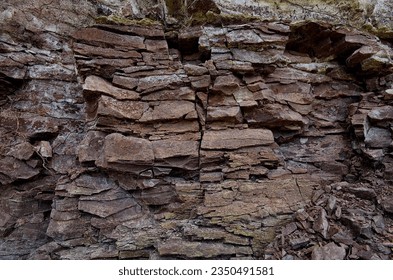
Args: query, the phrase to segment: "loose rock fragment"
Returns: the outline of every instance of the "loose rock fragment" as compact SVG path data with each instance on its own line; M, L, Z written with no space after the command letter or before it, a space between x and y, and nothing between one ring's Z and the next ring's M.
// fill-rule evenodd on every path
M342 247L339 246L332 242L322 247L317 246L313 249L312 254L312 259L315 260L342 260L345 258L346 254L346 250Z

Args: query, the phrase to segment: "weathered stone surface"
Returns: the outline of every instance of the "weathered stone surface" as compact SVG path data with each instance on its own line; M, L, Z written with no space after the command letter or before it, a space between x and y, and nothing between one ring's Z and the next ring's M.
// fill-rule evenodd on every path
M139 99L139 94L133 91L126 90L112 86L110 83L103 79L99 77L95 76L88 76L85 80L85 82L83 86L84 93L85 95L96 94L103 94L108 95L116 99L121 100L135 100Z
M269 75L269 79L273 81L286 80L294 80L306 83L314 83L318 84L319 83L330 82L331 80L330 78L324 75L311 73L291 68L277 68L273 73Z
M116 99L106 96L102 96L98 101L98 106L95 118L98 116L112 116L116 118L122 118L134 120L142 119L142 116L147 109L148 105L144 103L136 101L120 101ZM91 106L94 108L95 105Z
M296 112L285 106L281 106L277 104L269 104L262 107L255 108L245 111L244 117L249 124L262 124L267 127L279 128L285 130L299 130L306 124L307 120L300 114Z
M196 119L196 113L194 104L192 102L184 101L175 101L171 102L165 101L160 101L158 105L144 112L142 117L138 120L141 122L152 122L156 121L175 120L179 120L185 117L192 118Z
M162 140L152 142L152 144L155 160L155 164L159 166L165 166L182 168L189 169L198 169L199 146L199 142L195 141L184 141Z
M79 161L84 162L93 161L97 160L100 156L102 151L102 148L104 143L104 139L106 135L104 133L97 131L89 131L81 142L78 147L78 155Z
M173 188L173 187L166 185L162 185L164 186L160 186L153 188L144 189L140 195L140 199L145 203L148 205L158 206L161 205L166 205L172 203L173 203L177 200L178 200L177 194Z
M27 180L32 178L40 173L40 170L30 166L24 162L20 160L16 159L12 157L0 157L0 182L3 184L8 184L14 181L19 179L23 180Z
M95 46L91 46L86 44L76 43L74 43L73 46L74 51L78 54L86 56L102 56L106 58L111 58L116 59L120 58L124 59L137 58L142 58L141 54L136 51L126 51L116 50L111 48L107 48Z
M242 114L239 106L233 107L226 106L222 106L220 107L209 107L207 111L207 121L228 121L236 123L241 123L242 121Z
M0 259L116 259L120 258L181 259L391 259L391 183L393 179L391 93L393 85L391 16L387 13L392 7L388 1L330 3L297 1L274 3L248 0L246 6L240 1L129 1L105 0L70 3L66 1L4 1L0 5L0 159Z
M382 206L385 211L389 213L393 213L393 204L391 198L393 197L389 197L385 198L382 202Z
M233 75L228 75L224 76L218 76L214 82L214 87L213 85L212 91L214 91L222 93L226 95L231 95L235 89L236 90L239 86L240 82L240 80Z
M195 99L195 94L193 90L187 87L180 87L182 88L171 90L167 90L157 91L144 96L142 98L143 101L149 101L168 100L181 100L194 101Z
M315 247L312 252L312 259L315 260L342 260L345 258L346 252L344 248L336 245L336 244L332 242L322 247Z
M206 67L195 65L190 64L186 64L185 63L184 68L188 75L193 76L201 76L209 73L208 69Z
M106 193L97 195L91 195L85 198L81 198L78 204L78 210L85 212L104 218L113 215L122 211L129 208L139 207L134 198L128 197L124 191L118 191L120 195L113 197L109 195L107 197ZM111 192L109 190L108 194Z
M365 139L365 144L372 148L384 148L389 147L392 143L393 138L392 137L391 133L389 130L376 127L372 127L366 132Z
M150 141L141 138L131 137L132 136L127 137L117 133L113 133L105 137L104 144L103 154L102 155L104 162L109 163L126 163L140 165L152 165L154 161L154 156L153 147Z
M23 160L27 160L31 158L31 157L34 153L34 148L31 144L27 142L23 142L11 148L11 149L7 154L7 155L15 157L16 159Z
M385 120L386 121L392 121L393 119L393 107L391 106L384 106L382 107L378 107L372 110L368 113L368 117L372 120L379 121Z
M320 233L324 238L327 238L329 228L329 224L327 219L327 215L326 211L322 208L320 208L317 215L317 219L314 221L313 228L316 232Z
M249 62L253 64L270 64L278 62L281 60L281 55L283 51L281 50L268 50L264 52L258 52L241 49L231 49L234 59L240 61Z
M133 50L134 49L138 50L139 49L145 49L146 47L144 43L144 37L126 35L122 35L107 31L96 28L86 28L78 31L72 36L77 40L84 41L90 44L103 44L109 46L120 46L124 48Z
M259 146L268 145L274 143L273 135L270 130L262 129L246 129L244 130L234 130L212 131L206 131L203 137L201 147L203 149L237 149L242 147Z
M177 240L169 240L165 242L158 245L158 250L161 255L176 256L176 255L181 256L187 258L193 258L206 257L210 258L215 257L222 256L241 255L246 256L251 254L251 250L249 246L236 247L232 245L219 243L208 243L210 244L199 242L189 242Z

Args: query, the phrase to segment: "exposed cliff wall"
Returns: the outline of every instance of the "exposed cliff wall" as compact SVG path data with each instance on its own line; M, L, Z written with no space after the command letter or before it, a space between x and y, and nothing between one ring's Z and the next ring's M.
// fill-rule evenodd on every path
M390 18L389 2L377 1L368 5L348 0L338 8L334 5L309 7L300 1L283 1L277 5L256 1L247 6L237 1L208 1L203 9L194 1L134 1L36 1L34 5L11 0L3 4L0 44L0 237L0 259L191 258L347 258L392 259L391 245L393 240L392 203L393 160L392 156L393 76L390 21L378 20L381 14ZM343 13L348 6L347 17L339 17L340 23L327 16ZM303 13L304 17L325 21L293 21Z

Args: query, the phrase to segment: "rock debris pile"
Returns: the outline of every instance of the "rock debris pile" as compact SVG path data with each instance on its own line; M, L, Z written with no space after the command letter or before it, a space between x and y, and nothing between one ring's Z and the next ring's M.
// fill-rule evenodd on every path
M160 24L98 24L74 30L70 37L47 31L38 32L26 31L21 36L5 32L0 37L0 238L0 259L164 259L168 258L263 259L392 259L393 225L393 189L392 123L393 119L393 51L389 43L357 30L316 22L290 23L261 21L242 25L200 26L168 31Z
M274 241L268 247L265 252L265 259L284 259L288 260L299 259L330 260L356 259L377 260L384 260L391 259L393 245L392 224L391 216L392 212L391 196L381 180L372 185L368 183L352 184L346 182L334 183L314 192L309 205L305 208L299 209L293 217L293 221L282 227ZM374 189L378 189L379 194Z

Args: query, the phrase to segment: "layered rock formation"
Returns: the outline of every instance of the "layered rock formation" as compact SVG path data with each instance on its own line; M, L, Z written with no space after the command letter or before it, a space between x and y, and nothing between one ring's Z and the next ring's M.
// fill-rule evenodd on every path
M215 18L210 24L177 28L181 19L172 18L171 5L155 6L153 16L165 21L119 19L118 15L142 17L147 13L137 1L130 1L129 9L99 1L99 5L85 1L78 12L73 5L63 7L67 12L58 19L56 26L50 26L51 18L38 17L34 5L9 6L1 15L9 20L2 26L0 78L0 138L0 209L0 259L114 259L219 258L224 259L303 258L363 258L392 259L393 228L391 203L393 174L392 137L393 51L390 43L359 29L312 21L293 22L272 20L237 23L238 17ZM203 15L208 18L211 13L225 12L222 1L213 1ZM53 3L47 6L49 15L55 15ZM200 12L189 7L184 16ZM70 25L69 17L81 20ZM94 21L88 14L99 17Z

